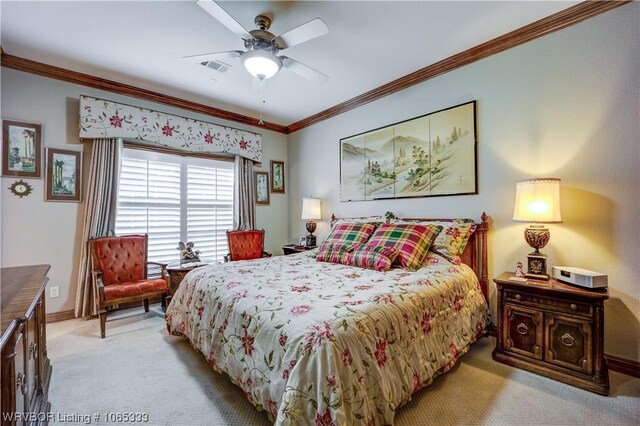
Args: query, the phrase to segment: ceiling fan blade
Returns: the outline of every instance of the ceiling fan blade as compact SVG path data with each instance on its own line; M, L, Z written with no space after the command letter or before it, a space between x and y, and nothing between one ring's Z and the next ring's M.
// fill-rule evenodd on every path
M221 51L223 52L218 52L203 54L188 56L183 57L183 60L190 62L199 63L206 62L214 60L227 59L240 57L244 52L240 51Z
M304 42L323 35L329 32L328 26L320 18L316 18L289 31L275 38L277 44L281 50Z
M221 23L240 38L249 40L254 39L245 28L241 25L219 5L214 0L198 0L197 4Z
M328 76L295 60L292 59L285 56L281 56L280 58L283 62L283 68L287 69L307 79L321 83L326 82L329 78Z

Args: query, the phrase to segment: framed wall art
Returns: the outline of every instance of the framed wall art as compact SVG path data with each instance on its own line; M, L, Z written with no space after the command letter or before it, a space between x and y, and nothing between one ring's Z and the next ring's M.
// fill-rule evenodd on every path
M2 176L18 176L30 178L41 178L41 125L7 120L3 120L2 165Z
M270 205L269 184L269 172L264 172L254 171L255 184L256 196L256 205Z
M82 152L76 151L52 148L46 148L46 182L45 201L54 201L81 202L82 157Z
M283 161L275 161L271 160L271 175L272 179L271 186L271 193L285 193L285 166Z
M470 194L477 194L477 173L476 162L477 142L475 116L476 100L467 103L345 138L340 140L340 201L349 201Z

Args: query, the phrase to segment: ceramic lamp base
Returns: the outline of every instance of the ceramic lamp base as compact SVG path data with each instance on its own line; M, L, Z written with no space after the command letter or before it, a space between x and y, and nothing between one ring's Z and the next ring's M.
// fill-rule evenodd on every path
M313 234L313 232L315 232L317 226L315 221L311 220L308 220L306 224L306 230L310 233L308 234Z

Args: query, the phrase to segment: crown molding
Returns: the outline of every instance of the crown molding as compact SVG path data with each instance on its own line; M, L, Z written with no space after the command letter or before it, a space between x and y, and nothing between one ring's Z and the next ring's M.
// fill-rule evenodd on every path
M175 107L284 134L289 134L410 87L474 62L568 27L631 2L631 0L601 1L588 0L583 2L442 60L315 114L287 126L266 122L259 124L259 120L251 117L125 84L10 55L4 52L0 46L1 66L85 86Z
M126 84L38 62L8 54L0 49L0 56L1 66L21 71L80 85L94 88L179 108L219 118L281 133L286 133L286 127L278 124L267 122L259 125L259 120L251 117L198 103L182 99Z
M535 39L565 28L630 2L629 0L622 1L585 1L481 44L423 68L313 115L287 126L286 133L292 133L322 121L410 87L474 62L528 42Z

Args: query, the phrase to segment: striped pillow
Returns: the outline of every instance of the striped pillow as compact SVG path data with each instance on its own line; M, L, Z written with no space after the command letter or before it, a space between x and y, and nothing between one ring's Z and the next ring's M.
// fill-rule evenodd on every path
M326 241L321 244L316 254L316 260L320 261L337 263L341 263L340 259L344 254L352 251L357 244L352 243L336 242Z
M341 262L347 265L380 271L388 271L399 254L398 250L392 247L380 246L372 246L360 245L355 248L348 256L346 260L347 263Z
M376 228L377 224L373 223L342 223L335 226L330 233L324 242L340 242L361 244L365 242L374 231Z
M415 271L421 267L428 252L429 248L442 229L442 226L413 224L381 224L365 245L369 247L382 246L395 248L399 253L396 261L401 267L411 271Z

